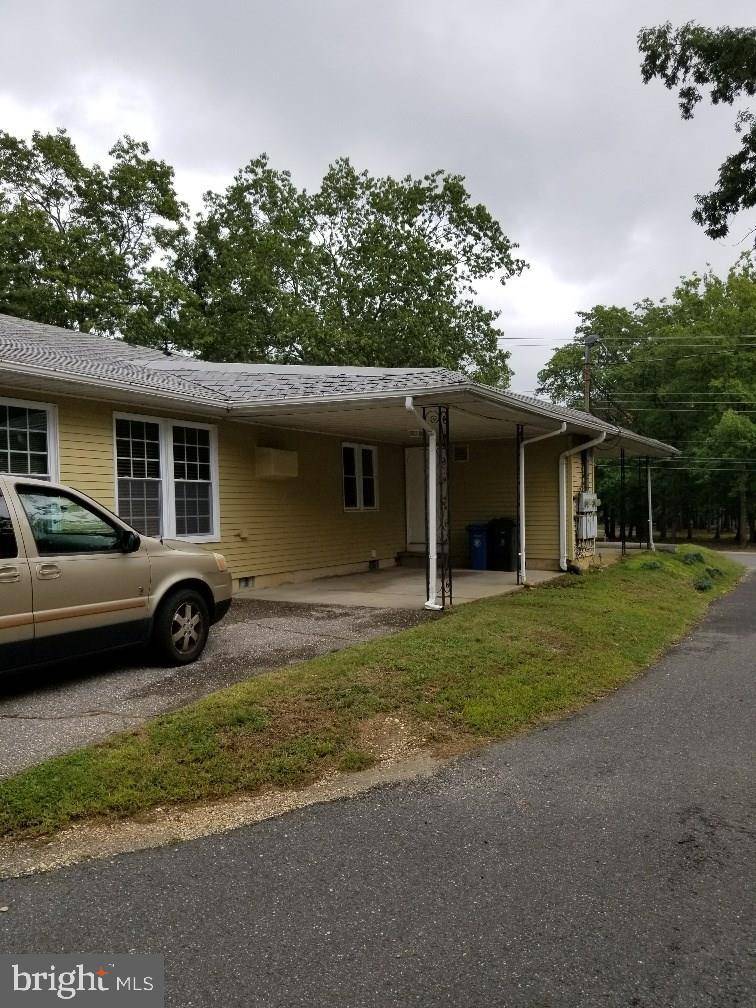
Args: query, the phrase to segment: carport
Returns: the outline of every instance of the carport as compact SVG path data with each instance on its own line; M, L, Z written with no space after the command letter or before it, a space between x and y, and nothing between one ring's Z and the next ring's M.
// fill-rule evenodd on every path
M252 597L293 599L312 593L346 596L371 597L385 604L389 597L418 600L429 610L441 610L455 601L499 593L539 579L552 567L554 574L568 569L569 564L595 557L595 503L592 524L580 525L574 506L578 497L592 497L594 451L610 456L668 457L677 453L673 447L635 434L586 413L471 382L455 374L450 384L414 386L410 371L403 386L387 392L380 382L385 373L379 369L359 369L361 384L358 392L345 383L342 369L319 368L319 373L334 371L330 389L319 388L318 394L289 395L285 401L273 399L239 402L234 407L235 420L260 426L319 433L343 439L343 443L379 443L403 446L406 458L422 459L420 475L413 483L406 468L407 547L425 567L424 577L417 570L380 572L319 580L317 586L283 585L251 588ZM466 528L454 514L460 509L469 519L477 487L455 480L455 467L464 464L464 449L474 445L486 458L486 468L507 471L516 540L515 571L460 571L461 542ZM588 529L577 547L577 530ZM538 543L550 535L548 549ZM376 391L369 391L374 371Z

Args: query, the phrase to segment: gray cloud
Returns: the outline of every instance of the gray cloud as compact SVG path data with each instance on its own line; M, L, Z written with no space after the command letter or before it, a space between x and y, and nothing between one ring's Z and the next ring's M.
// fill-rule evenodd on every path
M4 55L0 76L0 111L11 109L12 125L25 131L54 122L66 125L87 150L103 152L108 141L127 129L146 134L156 152L177 166L179 182L193 199L206 184L220 184L253 155L267 149L276 165L290 168L298 182L314 187L330 159L345 153L373 172L420 173L438 166L464 174L475 197L489 206L534 266L531 276L498 290L486 284L485 297L501 306L507 334L548 342L571 335L577 309L608 300L624 303L669 292L679 275L711 264L724 270L739 253L733 242L748 229L747 221L737 222L732 241L713 243L690 221L693 194L709 189L722 158L734 146L732 108L702 109L692 123L681 122L674 96L658 84L641 84L635 38L639 26L664 20L743 24L752 21L752 4L743 0L607 2L540 0L381 0L285 0L279 2L132 0L125 4L95 0L4 0L0 8ZM547 349L518 350L516 385L530 388Z

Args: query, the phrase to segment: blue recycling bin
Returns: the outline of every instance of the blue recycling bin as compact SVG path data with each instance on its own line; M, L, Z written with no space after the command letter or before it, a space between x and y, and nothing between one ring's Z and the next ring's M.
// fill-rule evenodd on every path
M469 545L470 567L474 570L487 570L488 543L488 526L484 523L475 523L467 526L469 541Z

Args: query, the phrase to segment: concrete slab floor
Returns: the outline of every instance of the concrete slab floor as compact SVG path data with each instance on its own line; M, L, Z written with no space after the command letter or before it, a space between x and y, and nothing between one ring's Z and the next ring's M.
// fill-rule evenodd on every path
M394 567L387 569L323 578L307 582L287 583L271 587L242 589L236 598L315 604L332 604L392 609L422 609L425 602L425 571L421 569ZM516 591L519 587L514 572L455 569L453 573L453 596L456 604ZM559 571L527 570L528 583L537 584L559 577Z

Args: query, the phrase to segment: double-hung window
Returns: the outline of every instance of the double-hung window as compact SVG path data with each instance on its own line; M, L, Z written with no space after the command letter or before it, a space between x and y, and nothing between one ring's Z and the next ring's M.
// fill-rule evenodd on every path
M147 535L158 536L162 530L162 517L163 475L160 422L117 417L115 423L118 514L139 531Z
M214 541L219 538L217 444L215 429L205 425L138 416L116 415L115 432L118 514L143 534L186 538L198 541Z
M0 399L0 473L27 476L39 479L57 479L57 437L55 408L47 404L10 399Z
M378 506L377 448L374 446L346 443L342 445L343 489L343 502L345 510L376 510Z
M209 535L212 531L213 522L212 511L213 485L211 470L211 453L210 432L208 428L190 427L173 425L172 431L173 447L173 469L176 529L177 535Z

